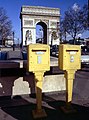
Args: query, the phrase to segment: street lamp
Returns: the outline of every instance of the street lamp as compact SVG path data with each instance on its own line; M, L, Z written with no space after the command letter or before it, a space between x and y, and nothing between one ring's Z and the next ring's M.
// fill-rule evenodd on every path
M41 37L42 44L43 44L43 40L44 38L43 33L43 29L44 28L40 29Z
M89 26L89 0L88 1L88 28Z
M14 33L15 35L14 30L12 34L13 34L13 52L15 50L14 41Z

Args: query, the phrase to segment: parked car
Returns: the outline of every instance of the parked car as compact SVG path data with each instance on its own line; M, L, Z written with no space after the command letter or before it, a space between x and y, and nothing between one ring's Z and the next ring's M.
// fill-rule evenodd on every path
M58 45L54 45L50 47L50 52L52 56L56 56L57 58L58 54Z
M4 46L8 48L13 47L9 45L8 45Z
M81 55L81 67L89 67L89 55Z
M0 45L0 48L6 47L4 45Z

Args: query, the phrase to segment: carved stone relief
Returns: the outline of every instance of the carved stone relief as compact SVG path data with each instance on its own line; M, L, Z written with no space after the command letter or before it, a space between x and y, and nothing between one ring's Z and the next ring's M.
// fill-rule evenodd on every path
M50 26L53 27L57 27L57 22L50 22Z
M26 25L33 26L33 20L24 20L24 25Z
M27 45L27 41L32 41L32 34L31 30L27 30L25 34L25 40L26 38L25 43L25 45Z

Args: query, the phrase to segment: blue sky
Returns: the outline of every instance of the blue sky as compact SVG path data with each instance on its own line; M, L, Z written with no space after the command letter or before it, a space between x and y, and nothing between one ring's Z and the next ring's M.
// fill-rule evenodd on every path
M60 8L61 16L63 17L64 12L70 7L73 6L74 3L78 3L76 4L80 5L80 7L87 3L88 0L0 0L0 7L3 7L7 12L7 14L10 20L12 21L13 29L15 32L15 37L21 39L21 28L20 23L21 25L20 21L20 17L19 19L20 14L21 6L25 5L32 6L42 6L49 7Z

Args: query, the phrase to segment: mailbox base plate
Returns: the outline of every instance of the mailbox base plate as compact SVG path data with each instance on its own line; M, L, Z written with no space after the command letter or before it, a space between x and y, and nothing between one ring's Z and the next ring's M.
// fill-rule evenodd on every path
M77 111L71 106L69 107L65 106L61 106L61 110L65 113L67 114L71 113L75 113Z
M36 110L33 110L32 112L34 120L35 119L40 118L47 117L47 115L44 109L43 108L40 112Z

